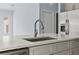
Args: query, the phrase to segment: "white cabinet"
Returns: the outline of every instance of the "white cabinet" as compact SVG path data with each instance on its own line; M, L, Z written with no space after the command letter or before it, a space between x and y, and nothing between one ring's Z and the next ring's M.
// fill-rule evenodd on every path
M56 44L47 44L49 45L44 45L35 47L31 47L30 49L30 53L28 54L39 55L48 55L52 54L56 52Z

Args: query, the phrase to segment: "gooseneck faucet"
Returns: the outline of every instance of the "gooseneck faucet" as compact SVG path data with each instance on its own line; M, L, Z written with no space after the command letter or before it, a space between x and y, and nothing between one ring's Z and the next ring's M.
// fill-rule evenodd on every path
M40 29L44 30L44 26L42 21L40 20L36 20L34 26L34 37L37 37L38 31L36 28L36 25L39 21L41 24L42 28Z

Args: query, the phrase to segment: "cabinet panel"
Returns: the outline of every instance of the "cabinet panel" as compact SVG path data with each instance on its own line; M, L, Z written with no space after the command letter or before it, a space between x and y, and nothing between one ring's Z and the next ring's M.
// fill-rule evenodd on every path
M53 55L70 55L70 51L68 49L67 51L63 51L56 54Z
M33 47L29 48L29 51L31 55L79 55L79 47L78 49L79 45L79 40L78 39L74 39L76 40L70 41L60 42L52 44L45 45Z
M73 49L72 50L72 55L79 55L79 48L75 48Z
M69 42L67 41L68 42L64 42L56 43L56 48L57 52L69 49Z
M79 39L74 39L76 40L70 41L70 46L71 50L73 48L79 47Z
M41 46L33 47L33 55L46 55L50 54L50 49L49 51L50 46L48 45L45 45Z
M79 55L79 39L74 39L76 40L70 41L70 48L72 52L72 55Z
M50 54L52 54L56 53L56 44L50 44Z
M33 55L34 53L34 48L32 47L30 48L29 49L29 55Z
M30 54L35 55L48 55L52 54L56 52L56 44L50 44L48 45L44 45L35 47L31 47L30 50Z

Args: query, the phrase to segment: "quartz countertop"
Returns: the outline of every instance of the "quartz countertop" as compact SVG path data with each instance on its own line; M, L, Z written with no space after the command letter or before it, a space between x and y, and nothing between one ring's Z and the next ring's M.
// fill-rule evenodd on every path
M64 41L71 40L75 40L73 39L79 38L79 35L73 34L75 35L70 35L58 34L50 33L46 33L44 34L39 34L38 37L44 37L48 36L53 38L57 38L56 39L46 40L44 41L32 42L22 39L25 38L34 38L34 35L25 35L11 36L1 36L0 39L0 53L1 51L5 51L9 50L22 48L27 47L32 47L45 44L54 43Z

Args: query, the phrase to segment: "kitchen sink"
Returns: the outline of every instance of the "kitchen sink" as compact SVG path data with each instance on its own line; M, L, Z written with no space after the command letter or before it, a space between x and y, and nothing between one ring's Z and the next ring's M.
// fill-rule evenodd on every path
M36 37L34 38L25 38L23 39L31 42L43 41L48 40L52 40L57 38L47 37Z

